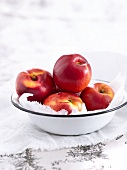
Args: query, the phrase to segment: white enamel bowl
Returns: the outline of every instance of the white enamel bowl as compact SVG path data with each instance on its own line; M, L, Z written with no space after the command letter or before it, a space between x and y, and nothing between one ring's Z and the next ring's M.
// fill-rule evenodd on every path
M119 105L113 108L106 110L106 109L100 112L94 111L96 112L86 114L74 115L57 115L42 113L29 110L23 107L22 106L18 101L18 97L17 94L14 93L11 97L12 104L17 108L23 111L28 112L29 116L33 123L34 124L44 130L51 133L61 135L76 135L87 134L98 130L102 128L108 124L112 119L117 111L121 108L125 106L127 103L127 90L125 89L124 88L124 93L125 93L122 101Z

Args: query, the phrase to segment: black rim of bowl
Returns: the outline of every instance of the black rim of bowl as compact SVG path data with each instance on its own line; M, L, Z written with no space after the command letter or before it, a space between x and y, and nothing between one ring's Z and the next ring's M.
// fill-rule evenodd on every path
M19 109L26 112L36 115L44 116L53 117L58 117L58 118L62 117L66 118L75 117L85 117L98 115L106 113L109 113L119 109L125 106L126 104L127 106L127 101L125 101L124 103L120 102L122 103L118 106L110 109L103 110L98 112L94 112L94 111L91 113L88 112L88 114L82 114L76 115L78 114L74 115L61 115L49 114L35 111L29 110L23 107L18 103L18 99L16 97L14 100L13 95L15 94L12 94L11 97L11 101L14 106ZM127 94L127 90L125 88L125 90Z

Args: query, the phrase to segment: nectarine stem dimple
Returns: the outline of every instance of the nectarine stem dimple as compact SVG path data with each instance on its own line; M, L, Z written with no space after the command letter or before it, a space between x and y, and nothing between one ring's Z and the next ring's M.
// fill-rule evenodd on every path
M37 76L36 75L32 75L31 78L34 82L35 81L37 80Z
M72 103L72 100L71 99L67 100Z
M78 65L83 66L87 64L88 63L84 63L79 61L75 63Z
M82 63L78 61L79 62L75 62L79 65L83 64Z
M98 92L103 93L106 91L103 89Z

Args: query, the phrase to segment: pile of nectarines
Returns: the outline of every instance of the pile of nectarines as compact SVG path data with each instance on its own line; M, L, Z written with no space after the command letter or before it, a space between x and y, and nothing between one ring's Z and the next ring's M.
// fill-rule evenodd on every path
M90 65L86 59L82 56L79 54L72 54L68 55L64 55L59 58L54 65L52 74L49 72L45 70L36 68L37 69L32 69L22 72L19 73L16 79L16 91L19 97L23 94L26 93L30 93L34 95L32 96L27 97L28 101L36 101L44 105L51 107L54 111L59 111L63 109L67 110L69 115L71 113L73 109L77 109L79 111L83 110L82 109L82 105L85 104L87 110L89 111L107 108L114 96L114 92L112 88L107 84L98 82L94 84L91 87L89 84L91 80L92 76L92 70Z

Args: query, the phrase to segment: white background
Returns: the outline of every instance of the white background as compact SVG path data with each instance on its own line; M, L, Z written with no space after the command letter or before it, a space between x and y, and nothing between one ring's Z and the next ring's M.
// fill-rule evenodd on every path
M127 0L79 0L21 0L0 0L0 72L1 70L0 83L2 92L3 92L4 84L15 78L20 71L37 67L51 71L56 60L63 54L78 53L86 57L91 64L93 71L93 77L101 79L110 80L120 72L124 72L126 75L127 69ZM14 86L11 89L10 93L12 93Z
M91 62L96 60L96 67L97 71L93 73L96 77L110 79L118 72L122 70L126 71L125 67L127 62L126 55L127 57L127 1L125 0L61 0L0 0L0 62L1 70L0 83L6 81L15 76L19 71L33 67L39 67L47 69L52 69L53 65L57 58L64 54L71 53L79 53L83 55ZM108 71L107 76L105 71L103 72L102 68Z

